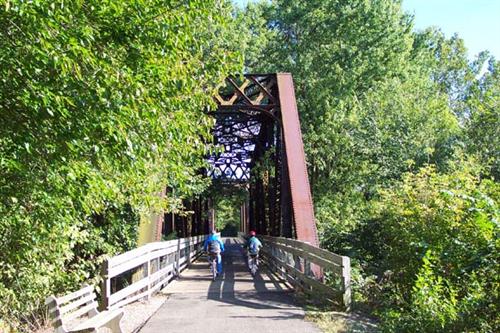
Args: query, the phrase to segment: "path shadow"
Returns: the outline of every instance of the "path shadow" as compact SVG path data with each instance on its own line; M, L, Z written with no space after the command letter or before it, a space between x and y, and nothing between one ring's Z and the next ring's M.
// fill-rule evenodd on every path
M278 279L274 275L267 272L260 271L252 278L248 271L241 244L231 239L227 239L225 243L226 250L223 256L223 267L224 275L211 283L208 289L207 299L225 303L225 306L234 306L234 305L256 309L290 309L290 306L297 307L293 298L290 290L285 290ZM240 281L253 281L254 291L239 291L235 290L235 282ZM235 277L236 273L245 273L249 277L241 279ZM266 285L266 281L273 284L274 289L270 290Z

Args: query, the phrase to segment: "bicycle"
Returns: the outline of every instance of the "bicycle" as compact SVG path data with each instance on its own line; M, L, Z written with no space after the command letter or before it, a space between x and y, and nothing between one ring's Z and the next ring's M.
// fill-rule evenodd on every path
M258 253L248 253L248 265L251 275L254 276L256 275L258 268Z
M217 254L215 253L210 253L208 254L209 258L210 269L212 276L212 280L214 281L216 280L217 272Z

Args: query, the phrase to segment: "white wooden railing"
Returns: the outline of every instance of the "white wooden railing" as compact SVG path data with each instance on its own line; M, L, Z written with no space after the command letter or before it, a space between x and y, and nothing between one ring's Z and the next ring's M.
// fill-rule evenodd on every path
M351 307L351 278L350 258L346 256L341 256L328 251L297 240L279 237L259 236L261 238L263 245L262 251L267 262L272 270L283 278L290 282L293 286L318 299L323 300L327 299L333 302L348 312Z
M102 266L101 273L103 278L102 287L102 309L115 309L142 298L148 298L179 274L201 251L203 243L207 235L191 237L167 241L150 243L106 260ZM122 285L120 290L118 287L119 281Z

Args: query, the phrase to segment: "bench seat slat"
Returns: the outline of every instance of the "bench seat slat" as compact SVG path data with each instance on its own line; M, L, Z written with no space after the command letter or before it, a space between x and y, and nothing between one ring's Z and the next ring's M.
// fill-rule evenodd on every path
M70 294L65 295L59 298L52 296L47 297L46 303L49 307L49 311L53 320L53 325L56 332L73 333L86 333L93 332L102 327L107 326L112 329L114 333L122 332L120 321L123 315L123 310L119 309L111 311L98 312L97 308L98 306L93 286L84 285L83 288ZM81 319L80 323L73 322L77 317Z
M93 286L87 286L83 288L72 293L65 295L61 297L57 298L57 304L60 305L66 303L71 300L81 296L85 294L93 292L94 288Z
M66 315L63 315L62 317L64 322L67 322L74 319L79 317L85 314L94 309L96 309L96 303L92 303L92 304L87 305L77 310Z
M92 328L98 328L102 326L120 315L124 313L122 309L115 309L117 310L105 311L101 312L97 315L71 329L73 331L78 331L87 329Z
M93 293L91 293L91 294L81 298L73 302L72 302L65 306L59 308L60 314L63 315L68 312L75 309L84 304L87 303L91 302L95 303L96 308L97 304L95 300L97 296Z

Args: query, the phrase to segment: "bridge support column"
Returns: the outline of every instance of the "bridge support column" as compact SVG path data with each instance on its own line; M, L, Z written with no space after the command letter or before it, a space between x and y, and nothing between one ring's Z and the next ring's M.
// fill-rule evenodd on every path
M140 219L139 231L138 240L138 246L140 246L152 242L161 240L164 218L164 212L155 212L151 211L149 216L141 216ZM166 193L165 189L158 193L158 196L162 199L165 197Z
M208 225L209 233L213 230L215 230L215 209L214 209L212 200L209 200L208 205Z
M248 210L249 206L248 200L244 201L246 202L243 202L240 208L240 232L245 233L243 234L248 234L249 230Z
M286 162L288 169L288 179L290 186L294 225L297 239L303 241L307 242L318 248L319 244L313 209L312 198L308 177L298 111L296 103L294 87L291 74L287 73L277 73L277 80L284 136L284 140L286 156Z

